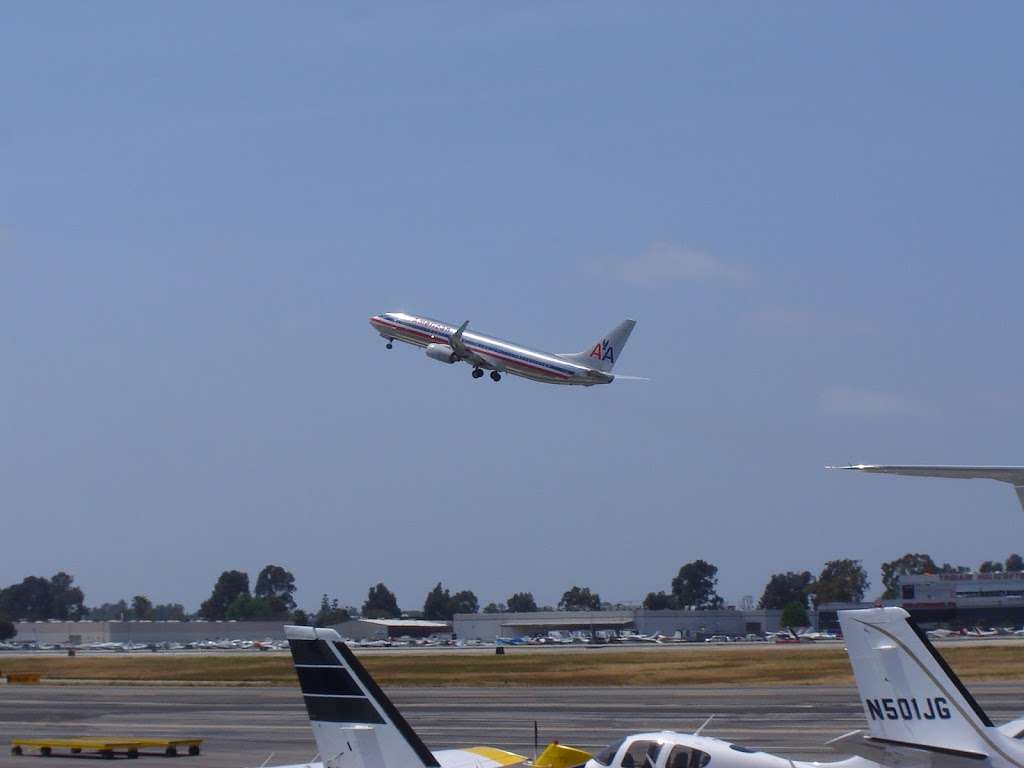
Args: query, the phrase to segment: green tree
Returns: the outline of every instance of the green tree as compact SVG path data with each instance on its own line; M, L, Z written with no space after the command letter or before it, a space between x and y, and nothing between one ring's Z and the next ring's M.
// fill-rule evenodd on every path
M432 620L451 621L455 613L476 613L479 609L478 600L472 591L465 590L458 592L453 595L439 582L426 596L423 608L424 619Z
M558 606L559 610L572 611L582 611L587 610L596 611L601 610L601 600L599 594L591 591L588 587L580 587L575 585L565 592L564 592Z
M5 616L0 615L0 641L4 641L15 637L17 633L16 627L12 621Z
M214 586L210 597L200 605L199 615L208 620L222 620L226 618L228 607L241 595L250 595L249 578L245 572L233 570L222 572Z
M672 593L678 606L682 608L713 609L721 607L724 601L716 592L718 567L699 559L682 566L671 584Z
M801 572L789 572L773 574L765 588L758 604L758 609L783 609L788 603L796 602L806 607L808 603L808 587L813 581L813 575L808 571Z
M362 615L367 618L397 618L401 616L401 612L398 607L395 595L381 582L369 589L367 598L362 607Z
M446 620L450 619L449 608L451 596L448 590L442 588L442 584L439 581L434 588L427 594L423 607L424 618L428 620Z
M19 620L39 621L53 618L53 601L52 586L50 580L42 577L30 576L23 579L20 583L12 585L0 591L0 613Z
M473 614L479 612L479 604L476 596L471 590L462 590L451 596L449 607L449 612L453 618L455 614Z
M337 598L329 600L327 595L323 593L319 610L314 618L316 626L324 627L343 623L351 619L350 613L346 609L339 607L339 602Z
M166 604L158 604L154 606L151 612L151 618L155 620L166 621L185 621L187 616L183 605L178 603L168 603Z
M497 603L491 602L484 607L482 612L486 614L492 614L503 613L507 611L507 606L503 603Z
M277 565L267 565L259 572L254 592L255 597L264 598L280 606L283 611L291 611L296 607L293 595L296 590L295 579L292 573Z
M141 595L136 595L132 600L131 615L136 619L150 619L153 608L152 602L145 596Z
M814 594L815 606L830 602L861 602L870 583L860 560L846 559L827 561L818 577L808 590Z
M310 618L304 610L297 609L293 611L291 619L292 624L298 626L310 626Z
M810 622L806 608L801 602L793 601L784 606L780 620L781 627L792 629L806 627L810 626Z
M899 580L902 575L914 575L926 573L935 573L938 569L934 561L928 554L920 553L909 553L895 560L883 563L882 568L882 582L885 589L882 596L883 599L893 599L899 596Z
M1024 559L1018 554L1014 553L1014 554L1009 555L1005 563L1005 570L1008 572L1019 572L1024 571Z
M535 599L531 592L520 592L514 594L508 598L507 603L508 611L513 612L537 612L538 608Z
M50 578L50 596L51 606L49 618L54 618L64 620L77 620L83 617L85 612L83 591L73 585L74 578L62 570Z
M283 620L280 605L269 598L256 597L244 592L238 594L225 611L225 618L229 620L244 621L260 621Z
M1003 564L998 561L986 560L979 565L979 573L995 573L1003 571Z
M653 592L648 593L643 602L643 608L649 610L667 610L675 608L674 599L672 595L667 594L663 591Z

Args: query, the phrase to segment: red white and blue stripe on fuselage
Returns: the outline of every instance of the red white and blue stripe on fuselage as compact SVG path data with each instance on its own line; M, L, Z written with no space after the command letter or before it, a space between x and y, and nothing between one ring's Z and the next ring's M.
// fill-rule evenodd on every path
M545 382L565 384L584 383L580 377L587 377L588 369L565 362L553 356L522 348L508 342L467 331L463 333L462 341L468 350L500 361L507 371L523 377ZM384 338L398 340L421 347L431 344L448 344L449 338L458 329L454 326L427 318L398 313L387 313L371 317L370 323ZM586 383L601 383L595 380Z

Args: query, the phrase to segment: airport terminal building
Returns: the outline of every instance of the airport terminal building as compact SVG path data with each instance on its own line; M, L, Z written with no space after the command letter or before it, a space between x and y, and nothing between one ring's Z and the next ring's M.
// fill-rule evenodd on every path
M991 626L1019 626L1024 624L1024 572L974 573L909 574L900 578L900 603L919 623L953 625L960 627Z
M837 611L846 609L867 608L877 605L899 606L908 611L916 622L928 628L1017 627L1024 625L1024 572L1004 572L990 573L943 573L904 575L899 579L899 594L897 598L876 603L827 603L818 606L818 629L833 631L838 629Z
M732 635L761 634L780 630L781 611L775 610L740 611L736 610L650 610L636 608L632 609L598 611L543 611L523 613L496 613L456 614L452 623L456 639L493 642L500 637L540 636L552 631L584 631L591 634L632 632L647 635L673 636L677 631L683 639L701 640L714 635Z

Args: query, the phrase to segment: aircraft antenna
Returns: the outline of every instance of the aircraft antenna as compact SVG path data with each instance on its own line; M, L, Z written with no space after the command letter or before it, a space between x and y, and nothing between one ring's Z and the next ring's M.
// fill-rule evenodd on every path
M717 715L713 714L708 717L694 733L693 736L699 736L708 724L709 725L716 716Z
M535 719L534 724L534 753L533 758L535 763L538 757L539 741L539 732L538 723Z

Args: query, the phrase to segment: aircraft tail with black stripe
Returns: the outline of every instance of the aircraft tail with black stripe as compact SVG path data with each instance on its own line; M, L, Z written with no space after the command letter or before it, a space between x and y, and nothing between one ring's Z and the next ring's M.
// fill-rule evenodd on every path
M839 618L868 725L868 735L855 732L838 740L846 750L884 765L920 765L947 768L962 767L986 761L991 765L1009 768L1024 768L1024 746L995 728L987 715L907 612L900 607L839 611Z
M512 768L526 763L527 757L496 748L481 746L431 752L337 633L331 629L302 626L286 626L285 630L322 763L312 764L313 768ZM277 768L303 768L299 766L280 766Z
M343 765L347 768L440 768L440 763L417 735L334 630L300 626L287 626L286 632L306 706L322 761L326 768Z

